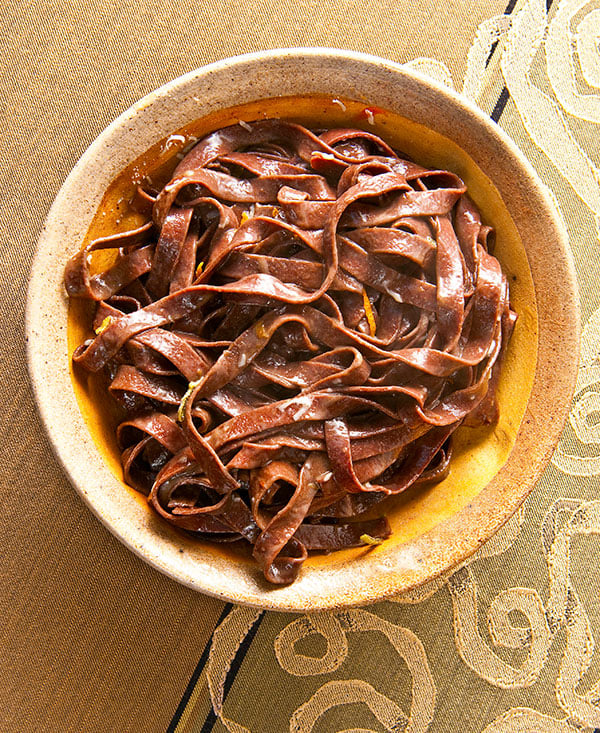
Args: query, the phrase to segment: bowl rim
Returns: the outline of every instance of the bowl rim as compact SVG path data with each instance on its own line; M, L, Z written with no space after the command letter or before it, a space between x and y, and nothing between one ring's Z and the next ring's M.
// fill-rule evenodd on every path
M395 62L369 54L325 47L298 47L273 49L234 56L200 67L172 80L146 95L122 113L101 132L80 157L61 187L49 211L37 244L30 275L25 318L28 368L37 406L54 452L70 481L89 508L117 538L144 560L173 579L203 593L240 604L281 611L315 611L362 605L378 601L417 587L465 561L511 517L534 487L560 437L575 385L579 350L580 314L576 275L565 226L550 192L540 180L532 165L509 136L477 107L458 93L420 73ZM38 297L44 284L44 257L56 234L65 230L64 216L70 193L95 158L106 151L112 137L132 120L197 80L220 74L238 72L259 62L296 63L304 59L315 60L332 65L343 63L363 65L372 72L390 73L441 97L453 108L464 112L490 139L497 148L508 152L518 164L521 182L517 184L530 189L543 214L544 223L557 237L551 245L561 255L554 281L562 280L570 298L560 305L561 311L557 320L563 357L559 354L558 339L548 331L545 335L552 368L542 374L542 383L552 387L552 377L558 363L564 370L554 382L560 383L560 395L553 393L554 405L546 401L543 407L551 412L551 420L538 407L533 412L528 405L523 422L543 420L548 429L544 443L529 463L523 463L523 480L521 486L510 492L505 491L497 475L472 502L441 524L448 525L438 533L439 525L406 546L410 556L407 567L382 573L380 579L365 578L349 590L338 585L333 595L324 596L318 589L319 571L313 583L302 589L295 583L286 588L298 588L297 594L258 588L257 592L241 591L231 583L215 587L222 575L207 574L199 580L174 565L172 559L156 553L146 527L134 526L126 527L100 507L95 496L82 485L81 472L76 466L77 454L66 442L64 434L54 429L57 420L56 387L49 379L52 369L48 362L52 352L48 345L40 348L49 338L43 327L46 301ZM481 505L481 498L493 484L494 495L504 502L493 510ZM471 526L460 536L460 542L452 539L467 511ZM87 425L78 411L67 416L79 420L79 427L87 431ZM66 326L57 324L56 339L66 339ZM534 388L539 381L540 359L538 359ZM83 446L100 453L89 439ZM425 539L429 556L422 560ZM415 552L419 562L411 562ZM565 352L573 356L567 362Z

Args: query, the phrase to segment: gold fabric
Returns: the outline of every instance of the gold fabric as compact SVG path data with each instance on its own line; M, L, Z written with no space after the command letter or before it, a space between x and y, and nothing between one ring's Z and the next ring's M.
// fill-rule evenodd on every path
M70 731L310 733L377 731L496 733L570 733L600 728L600 654L593 649L600 627L600 427L600 365L599 240L600 6L596 0L521 0L506 7L505 0L422 2L331 0L238 3L231 0L171 3L91 0L81 3L52 0L7 0L0 11L3 60L1 67L0 216L1 349L5 399L0 420L4 453L0 468L1 543L0 638L0 729L8 733ZM265 47L327 45L374 53L412 65L465 93L510 133L550 187L567 224L580 282L584 323L580 376L569 422L551 464L522 510L470 562L415 594L363 609L313 616L266 613L232 606L197 594L165 578L128 552L96 521L71 488L51 452L34 405L26 374L23 317L28 271L43 219L64 178L85 148L114 117L143 94L175 76L222 57Z

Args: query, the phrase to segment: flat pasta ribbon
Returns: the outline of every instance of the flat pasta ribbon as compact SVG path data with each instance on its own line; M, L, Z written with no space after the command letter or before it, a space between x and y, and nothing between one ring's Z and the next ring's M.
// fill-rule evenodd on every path
M69 296L95 301L94 336L78 347L72 357L78 368L107 374L109 393L121 409L117 435L126 482L147 495L150 505L165 521L197 538L248 544L267 581L276 585L293 582L309 552L377 544L391 535L380 501L423 481L441 481L451 468L451 435L461 424L476 425L495 421L498 413L494 395L502 360L517 316L510 308L507 279L488 248L494 239L455 173L425 169L401 156L375 134L353 128L317 132L280 120L264 120L214 131L196 144L175 167L172 176L159 191L139 189L133 203L148 222L134 230L94 241L69 261L64 278ZM96 250L114 250L111 266L92 276L91 262Z

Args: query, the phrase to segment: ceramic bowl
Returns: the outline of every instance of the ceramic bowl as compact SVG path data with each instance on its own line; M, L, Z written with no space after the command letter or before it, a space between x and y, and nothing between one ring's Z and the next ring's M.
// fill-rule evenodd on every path
M370 603L412 589L442 574L471 555L505 523L532 490L560 435L574 386L579 338L579 315L575 276L565 230L548 191L511 140L481 112L451 91L390 61L351 52L326 49L292 49L263 52L227 59L184 75L145 97L115 120L84 153L58 194L41 234L29 284L27 326L30 373L39 408L56 454L77 491L100 520L135 553L168 576L195 589L233 602L278 610L311 611ZM114 441L94 398L72 371L70 355L78 337L90 326L71 313L63 285L64 264L89 236L120 226L118 204L101 214L97 213L108 190L128 195L133 179L144 174L148 149L165 156L172 145L241 119L248 121L270 115L300 118L321 126L358 126L372 130L428 167L449 168L464 178L484 220L497 228L496 254L510 279L512 305L520 315L499 385L500 422L492 428L460 431L452 471L444 482L403 495L387 505L393 537L379 546L310 557L296 582L286 587L268 587L251 558L191 539L163 523L122 479Z

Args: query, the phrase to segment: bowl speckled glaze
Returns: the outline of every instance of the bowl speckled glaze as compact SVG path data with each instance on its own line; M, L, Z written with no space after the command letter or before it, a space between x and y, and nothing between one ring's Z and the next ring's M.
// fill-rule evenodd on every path
M283 49L227 59L184 75L145 97L113 122L84 153L58 194L40 237L30 280L27 309L29 367L39 409L57 455L75 488L100 520L133 551L162 572L195 589L230 601L278 610L313 611L369 603L409 590L443 573L470 556L505 523L531 491L558 440L570 402L576 374L579 337L579 315L576 282L565 231L548 191L510 139L481 112L452 92L392 62L366 55L329 49ZM73 380L68 339L68 303L62 282L66 260L81 247L110 183L150 148L176 131L193 129L193 123L234 107L231 120L247 111L251 120L261 115L259 100L272 100L263 109L278 111L278 98L304 96L304 112L314 106L314 119L374 130L426 165L451 168L465 178L486 222L494 224L498 234L497 255L510 278L513 305L520 315L499 389L501 424L459 439L458 457L449 478L440 484L414 492L389 507L394 536L378 547L309 558L294 585L269 588L252 560L188 538L160 521L137 494L123 485L116 458L91 402ZM366 105L382 112L373 127L355 113ZM328 106L321 97L306 101L308 94L348 101Z

